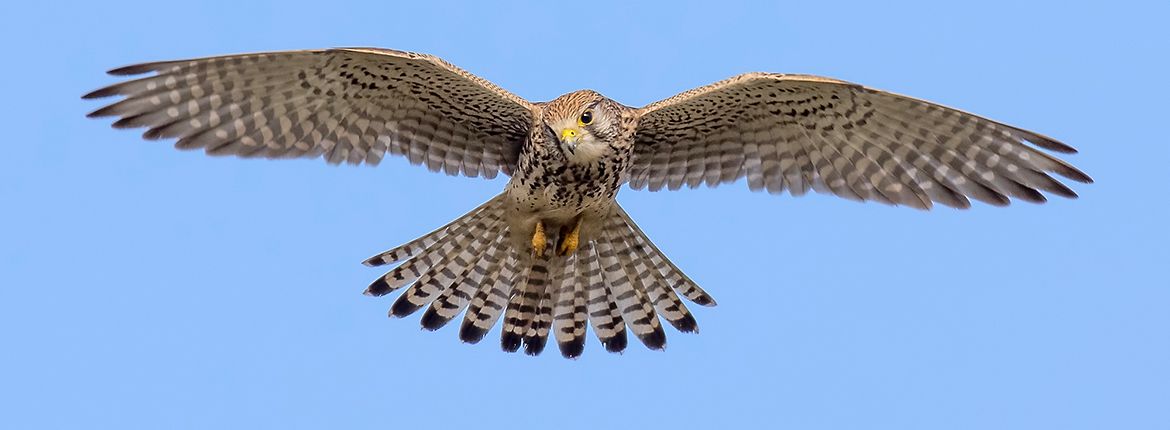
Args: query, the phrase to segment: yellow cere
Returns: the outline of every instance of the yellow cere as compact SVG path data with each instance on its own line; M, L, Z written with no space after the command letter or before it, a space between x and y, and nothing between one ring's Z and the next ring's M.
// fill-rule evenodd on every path
M561 131L561 141L564 142L571 141L576 139L578 135L578 131L572 128L568 128Z

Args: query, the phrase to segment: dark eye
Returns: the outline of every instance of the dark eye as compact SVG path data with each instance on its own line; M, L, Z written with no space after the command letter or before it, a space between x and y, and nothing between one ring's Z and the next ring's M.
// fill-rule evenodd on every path
M579 123L582 125L588 125L592 123L593 119L593 115L591 110L587 110L583 113L582 113L579 119Z

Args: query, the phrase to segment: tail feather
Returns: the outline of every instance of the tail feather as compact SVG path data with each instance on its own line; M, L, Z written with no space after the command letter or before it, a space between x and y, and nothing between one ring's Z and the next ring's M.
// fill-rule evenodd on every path
M460 339L465 342L473 344L478 343L496 323L509 301L515 280L519 261L511 250L503 250L506 254L502 263L492 270L489 278L480 288L472 300L466 313L460 331Z
M649 267L650 258L642 258L632 262L635 277L643 281L647 293L656 311L674 327L681 332L698 332L697 322L672 288L670 288L665 276L655 268ZM627 228L624 232L625 236L622 240L622 245L634 251L635 255L648 255L646 247L639 244L636 232Z
M534 271L527 281L532 284L533 289L538 292L539 298L535 303L536 305L523 340L526 354L535 356L540 354L546 345L552 321L553 293L550 280L563 276L565 258L557 257L554 261L535 259L532 263L533 268L541 267L546 269L542 277L539 271Z
M373 267L399 262L415 256L431 248L441 239L452 232L461 231L469 225L492 213L498 213L504 202L499 196L488 201L453 221L423 236L374 256L364 261L363 264Z
M412 283L437 264L457 245L456 240L470 234L481 233L474 230L469 231L469 227L476 226L484 218L494 214L499 215L502 199L496 198L475 209L453 222L422 237L368 259L363 263L369 266L377 266L406 260L403 263L370 284L364 294L372 296L382 296ZM449 239L441 245L437 245L441 239Z
M577 254L571 256L556 283L554 305L554 332L562 355L567 358L576 358L583 352L587 322L586 305L587 284L588 280L584 274L584 265L582 256L588 255L588 249L583 249Z
M444 326L467 307L476 289L483 285L487 275L497 269L500 262L500 254L507 251L504 238L497 229L491 237L495 238L489 246L483 258L468 266L461 279L456 285L443 291L432 303L428 309L423 315L421 322L424 328L434 331Z
M595 244L589 243L587 247L587 258L583 260L586 269L581 277L587 279L588 297L586 304L589 321L596 335L607 351L616 353L624 350L627 345L626 328L619 309L609 281L619 275L610 276L609 272L615 272L621 270L619 265L608 269L602 267L597 248Z
M371 283L364 292L365 295L377 297L388 294L409 284L420 277L423 271L429 269L432 261L426 258L424 254L417 258L410 260L388 272Z
M501 339L501 348L508 352L516 352L522 344L530 326L535 323L536 311L543 292L544 285L543 280L547 274L547 269L542 265L530 264L526 271L519 287L511 296L505 311Z
M448 270L447 267L465 267L453 261L457 256L457 249L442 254L430 268L424 274L417 278L395 302L391 307L389 315L393 317L403 317L408 316L427 304L429 298L438 291L453 283L458 275Z
M680 297L705 306L713 306L716 302L667 259L619 206L604 222L600 236L582 245L572 256L541 258L531 256L528 249L514 249L505 215L504 195L500 195L452 222L417 239L366 260L367 266L401 263L371 284L365 294L379 296L409 286L391 307L391 316L407 316L427 306L420 323L428 330L438 330L466 310L459 332L461 341L478 344L502 317L501 348L513 353L523 346L526 354L536 355L544 350L551 330L562 355L571 359L583 353L586 333L591 328L608 352L621 352L628 346L626 327L649 349L664 349L666 338L659 315L682 333L697 331L697 324Z
M492 231L500 219L498 214L492 214L474 224L469 228L458 233L450 240L441 242L437 247L444 256L413 284L394 304L391 309L391 315L398 317L405 317L425 306L440 293L455 285L467 276L485 246L494 238L485 233Z
M606 240L598 243L603 264L607 266L617 265L620 269L612 285L618 307L626 323L634 334L650 349L663 349L665 345L665 335L653 307L647 300L642 281L633 270L630 255L631 250L620 241L614 240L613 232L605 231Z
M715 300L668 259L649 239L647 235L643 232L626 212L620 206L616 206L615 211L627 228L634 233L631 237L645 252L644 256L650 260L652 265L662 274L673 288L689 300L697 304L710 307L716 305Z

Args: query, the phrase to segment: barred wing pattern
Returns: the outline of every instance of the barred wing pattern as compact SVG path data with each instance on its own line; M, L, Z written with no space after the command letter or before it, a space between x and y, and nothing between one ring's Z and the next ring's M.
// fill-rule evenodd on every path
M750 73L691 90L640 109L641 119L636 134L634 162L628 177L631 188L656 190L728 183L746 177L750 190L801 195L811 189L855 200L870 200L928 210L934 202L958 208L970 207L968 197L994 205L1007 205L1012 198L1038 203L1047 200L1038 190L1066 197L1076 197L1076 193L1050 176L1050 172L1078 182L1092 182L1086 174L1037 148L1072 154L1076 150L1048 137L932 103L837 80L805 75Z
M116 84L88 93L85 98L122 96L126 98L91 113L91 117L119 116L114 126L120 128L148 127L144 135L147 139L178 138L177 148L187 149L203 148L208 154L271 158L324 157L329 163L378 164L387 152L408 157L410 162L453 175L494 177L500 172L510 175L533 116L532 104L482 79L432 56L391 50L356 48L248 54L141 64L111 70L112 75L156 74Z

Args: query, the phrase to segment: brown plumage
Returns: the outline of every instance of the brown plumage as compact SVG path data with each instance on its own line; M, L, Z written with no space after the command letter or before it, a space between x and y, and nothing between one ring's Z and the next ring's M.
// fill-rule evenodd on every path
M146 139L175 138L180 149L203 148L208 154L266 158L323 157L330 163L377 164L388 153L448 174L491 178L500 173L512 176L501 194L444 227L365 261L371 266L399 263L365 291L374 297L405 289L391 307L391 316L403 317L423 309L422 326L435 331L463 313L458 337L475 344L502 318L501 344L504 350L540 354L551 332L564 357L580 356L590 327L608 351L620 352L627 346L627 329L649 348L663 349L666 339L660 317L682 333L699 330L683 299L708 307L716 302L662 254L614 200L620 185L657 190L745 181L749 189L800 195L811 189L848 198L928 209L935 203L965 209L972 199L1005 206L1012 198L1043 203L1046 193L1075 198L1075 193L1050 174L1088 184L1090 177L1044 151L1071 153L1073 149L1051 138L932 103L832 79L801 75L750 73L696 89L636 110L589 90L577 91L543 103L531 103L433 56L389 50L360 48L250 54L141 64L112 70L111 75L154 74L93 91L85 98L125 97L89 115L117 117L115 128L146 127Z

